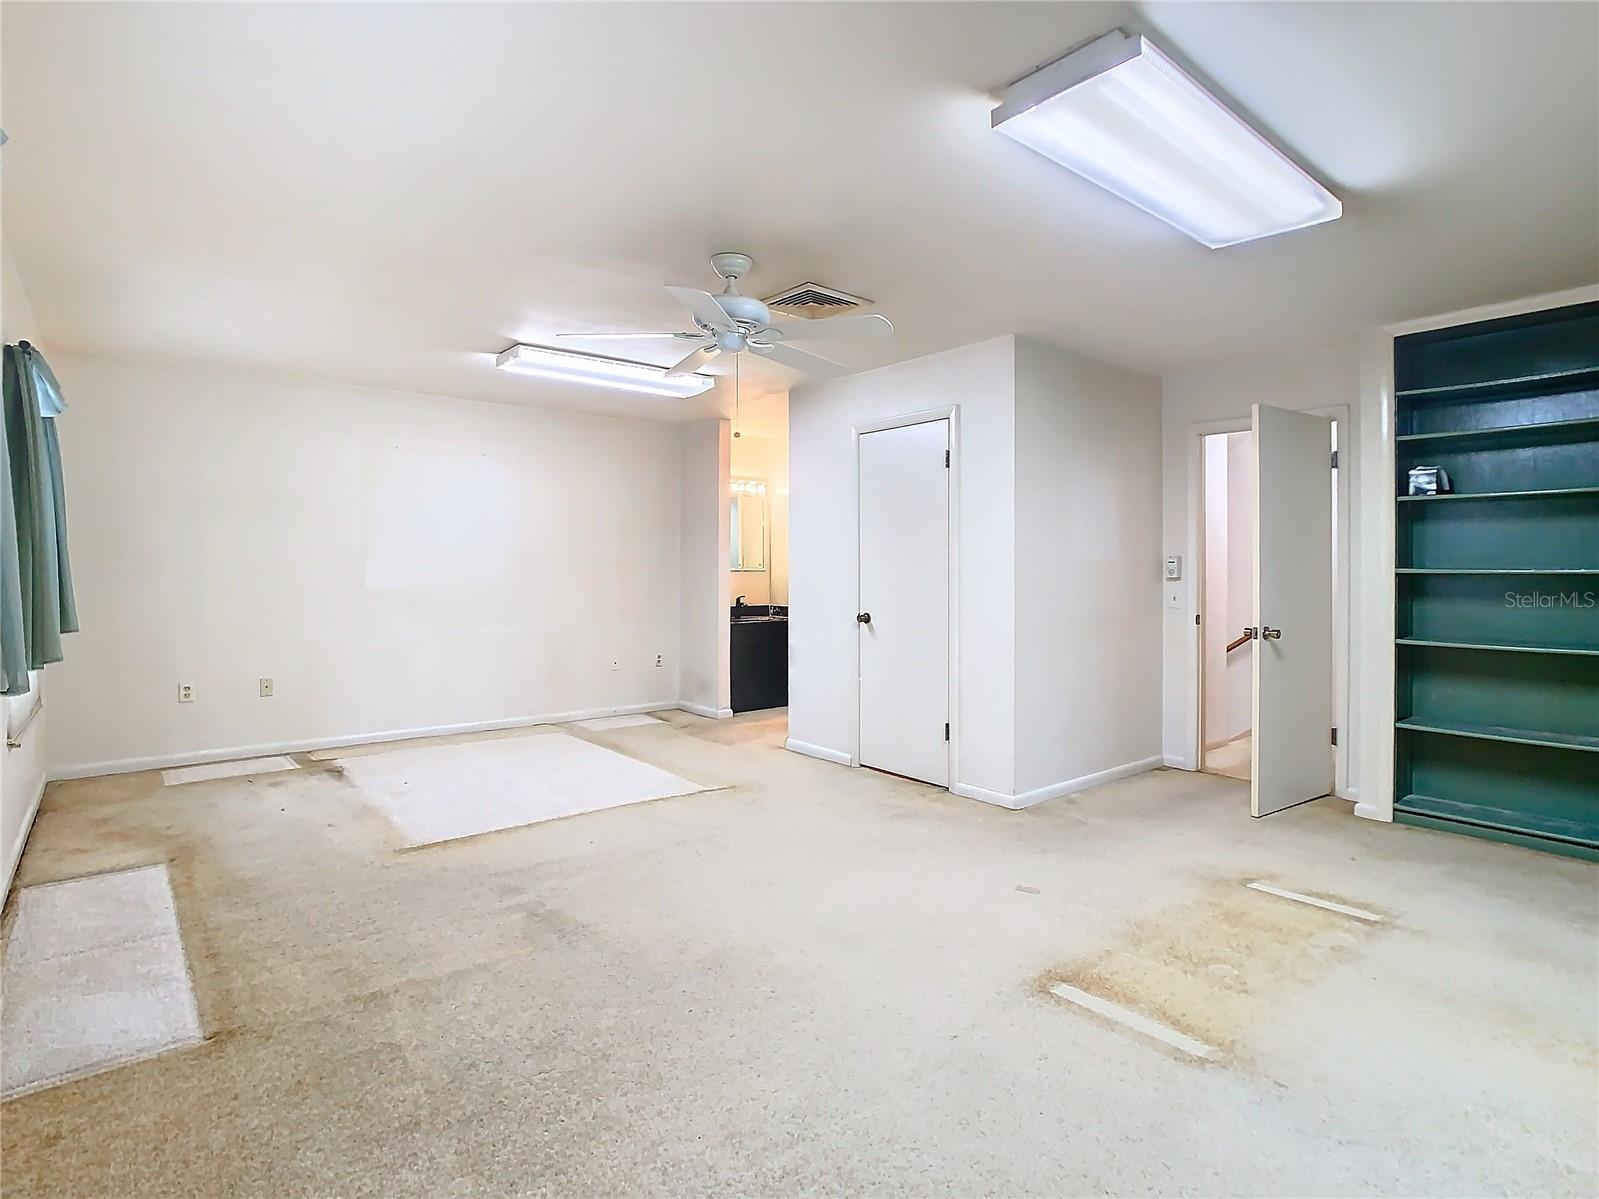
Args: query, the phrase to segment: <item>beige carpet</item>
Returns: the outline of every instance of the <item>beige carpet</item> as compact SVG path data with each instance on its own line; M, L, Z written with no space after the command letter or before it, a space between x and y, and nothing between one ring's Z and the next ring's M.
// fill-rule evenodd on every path
M1161 770L1017 813L786 753L771 715L715 723L676 713L665 728L616 729L593 738L676 774L734 786L395 854L388 824L331 765L164 789L158 773L51 785L20 872L23 884L169 860L207 1042L11 1101L0 1108L5 1196L373 1196L580 1195L1595 1194L1599 904L1594 867L1449 835L1369 824L1328 800L1252 822L1245 788L1229 779ZM1217 1047L1216 1061L1199 1061L1056 997L1054 986L1081 988ZM1383 914L1376 925L1246 888L1254 879Z
M1206 751L1204 763L1205 771L1248 782L1251 776L1252 756L1252 737L1247 733L1240 737Z

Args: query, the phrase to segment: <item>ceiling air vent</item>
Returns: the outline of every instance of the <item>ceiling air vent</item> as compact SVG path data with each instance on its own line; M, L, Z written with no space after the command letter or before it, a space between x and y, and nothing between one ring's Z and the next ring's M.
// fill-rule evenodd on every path
M786 313L814 319L836 315L869 304L866 299L812 282L805 282L764 298L763 302L770 308Z

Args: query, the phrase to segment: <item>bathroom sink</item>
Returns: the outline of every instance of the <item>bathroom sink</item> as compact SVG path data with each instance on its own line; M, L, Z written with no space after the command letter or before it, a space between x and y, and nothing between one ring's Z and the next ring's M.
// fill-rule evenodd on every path
M735 605L730 610L730 621L735 624L758 623L776 621L786 621L788 617L786 607L779 605Z

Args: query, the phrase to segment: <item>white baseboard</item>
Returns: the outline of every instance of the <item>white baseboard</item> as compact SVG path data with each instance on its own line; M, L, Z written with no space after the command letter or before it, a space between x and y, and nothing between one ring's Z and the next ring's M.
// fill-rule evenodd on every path
M950 794L979 801L1015 811L1022 805L1017 802L1017 797L989 789L956 782L949 787Z
M14 844L7 847L4 871L4 886L0 890L0 904L9 897L12 882L40 806L47 783L46 777L41 776L37 789L32 799L27 813L20 827Z
M1376 805L1363 802L1356 802L1353 811L1356 816L1380 822L1392 823L1392 810L1383 810Z
M784 741L784 748L790 751L840 765L852 766L851 757L848 753L790 738Z
M647 703L587 709L536 716L372 732L342 734L337 736L206 749L187 750L174 753L67 765L50 770L48 776L52 781L101 776L188 765L418 738L500 730L617 715L626 715L673 709L681 705L674 699Z
M734 715L733 711L729 708L718 709L705 705L696 704L685 701L677 701L676 703L668 706L710 719L727 719Z
M1193 772L1198 770L1198 766L1186 756L1168 754L1161 757L1159 764L1169 768Z
M949 789L954 794L1014 810L1021 810L1045 801L1074 793L1150 770L1165 764L1165 758L1157 755L1127 763L1108 769L1014 795L1010 795L966 784L956 784Z

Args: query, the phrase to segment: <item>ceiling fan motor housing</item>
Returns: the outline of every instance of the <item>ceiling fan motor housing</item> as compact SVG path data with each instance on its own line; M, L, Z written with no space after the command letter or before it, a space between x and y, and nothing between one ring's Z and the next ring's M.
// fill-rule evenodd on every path
M760 300L735 293L724 293L713 298L733 322L745 323L762 329L771 323L770 310Z

